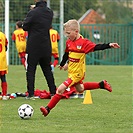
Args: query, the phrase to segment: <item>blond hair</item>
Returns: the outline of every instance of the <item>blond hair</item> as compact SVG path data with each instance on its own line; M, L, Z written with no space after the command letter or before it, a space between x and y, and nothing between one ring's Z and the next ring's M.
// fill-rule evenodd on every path
M75 19L70 19L72 20L68 20L64 25L64 28L70 28L72 30L78 30L80 33L80 26L79 22Z

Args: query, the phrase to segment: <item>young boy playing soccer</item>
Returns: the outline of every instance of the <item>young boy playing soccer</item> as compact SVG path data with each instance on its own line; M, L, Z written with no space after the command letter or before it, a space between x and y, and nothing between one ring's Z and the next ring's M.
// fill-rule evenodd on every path
M84 92L79 93L79 92L75 90L77 89L73 86L72 86L66 90L70 91L74 91L74 92L71 96L70 94L70 98L84 98ZM68 63L66 63L63 67L64 71L68 70ZM84 62L84 73L86 69L85 62L84 60ZM85 38L81 35L80 33L80 37L83 38ZM68 39L69 39L69 38L68 37Z
M22 29L22 23L23 22L19 21L17 22L16 23L16 30L14 31L12 35L12 39L16 44L16 48L18 52L19 56L21 60L21 62L25 68L25 62L26 58L25 60L26 48L26 43L28 35L28 33Z
M104 80L100 82L89 82L83 83L84 73L84 65L85 55L90 52L93 52L98 50L102 50L110 48L120 48L120 46L116 43L101 44L97 44L97 45L89 40L84 38L81 38L79 34L80 30L80 26L77 20L74 19L70 20L64 24L64 30L66 35L69 39L66 42L66 47L65 52L63 56L63 58L60 64L59 68L62 69L68 59L68 77L58 88L55 95L51 99L46 107L41 106L40 109L40 110L44 116L47 116L49 114L50 110L54 108L59 101L61 100L63 92L69 87L74 86L78 92L82 92L85 90L102 89L112 92L112 89L109 83L105 80Z
M7 62L6 55L7 46L8 42L6 37L4 33L2 32L0 32L0 77L1 81L2 95L2 100L8 100L8 97L6 96L7 94L7 86L6 75L8 72Z

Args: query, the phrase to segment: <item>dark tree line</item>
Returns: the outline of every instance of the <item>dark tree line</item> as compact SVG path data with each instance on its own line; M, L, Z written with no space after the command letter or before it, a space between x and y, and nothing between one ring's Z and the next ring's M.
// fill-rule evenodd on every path
M101 0L64 0L64 22L65 22L70 19L74 18L78 20L87 10L92 9L93 9L106 17L106 23L131 23L132 21L132 11L130 7L129 6L131 1L129 0L125 0L125 2L121 0L114 0L116 1L108 0L109 1ZM19 20L23 20L26 16L27 12L30 10L29 7L32 4L34 4L34 0L10 0L10 23L13 23ZM60 21L60 0L50 0L50 8L53 9L55 15L53 21L53 23L59 23ZM0 2L1 15L2 14L4 14L4 0ZM0 17L0 21L2 22L4 18L4 15Z

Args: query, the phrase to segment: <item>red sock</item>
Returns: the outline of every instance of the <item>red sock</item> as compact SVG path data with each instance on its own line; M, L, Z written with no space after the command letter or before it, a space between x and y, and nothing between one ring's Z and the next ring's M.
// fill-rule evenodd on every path
M70 86L70 91L75 91L76 93L76 89L73 85L71 88Z
M91 90L100 88L99 83L100 82L85 82L87 83L83 83L84 87L84 90Z
M3 82L1 83L2 91L2 95L6 95L7 93L7 82Z
M55 107L58 102L59 102L62 97L62 96L63 95L55 94L52 98L48 104L49 109L51 109Z
M21 62L24 66L25 68L25 57L22 57L21 60Z
M53 64L54 66L55 68L58 63L58 60L54 60Z

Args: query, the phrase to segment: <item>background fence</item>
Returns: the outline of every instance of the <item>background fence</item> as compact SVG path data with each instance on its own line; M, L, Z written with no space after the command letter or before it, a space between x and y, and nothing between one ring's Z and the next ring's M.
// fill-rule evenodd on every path
M86 59L86 63L88 64L92 64L115 65L131 65L132 63L132 25L128 25L112 24L95 24L91 25L87 24L88 25L81 25L81 33L84 37L89 39L97 44L105 42L105 43L112 42L117 42L122 47L119 49L110 49L102 51L95 51L97 52L87 54ZM11 35L14 30L15 30L15 26L14 24L10 24L10 49L9 60L11 65L16 65L21 64L20 60L19 60L17 51L13 42L11 39ZM60 25L58 24L53 24L54 29L60 31ZM62 45L64 45L65 48L65 43L63 44L61 44L59 41L59 50L61 46ZM101 37L100 38L95 37L95 34L98 34L96 35ZM64 37L64 43L65 41L66 37L65 39Z
M133 24L88 24L84 25L81 25L81 33L84 37L89 39L97 44L105 42L105 43L112 42L118 42L121 47L120 49L113 49L101 51L98 51L93 53L89 53L86 57L86 63L89 64L94 64L101 65L99 64L108 65L129 65L133 64L132 59L133 54L132 56L133 49L132 51L133 39ZM9 12L10 16L9 21L9 28L10 26L9 33L9 64L12 65L17 65L21 64L19 57L18 59L18 54L16 50L15 46L11 39L12 34L15 29L15 25L16 21L21 20L23 21L28 11L30 10L29 7L32 4L34 4L34 0L21 1L15 0L10 0ZM71 1L68 1L64 3L64 21L68 21L66 20L71 19L75 16L76 16L76 19L79 19L79 16L73 14L75 14L76 13L71 10L72 8L72 7L77 9L77 13L79 11L79 12L80 18L83 14L78 10L80 9L81 6L77 5L75 0L74 7L71 3ZM56 4L55 4L54 0L50 0L50 5L49 5L54 11L53 27L60 33L60 23L59 25L60 19L60 0L56 0ZM5 17L4 12L5 14L5 10L4 0L0 0L0 30L4 32L5 28ZM59 43L59 52L60 50L62 45L64 45L64 49L65 47L65 42L66 38L64 36L64 44ZM71 15L69 17L67 13L69 12L71 11ZM85 9L82 8L82 12L85 12ZM82 5L83 3L85 1L82 1Z

